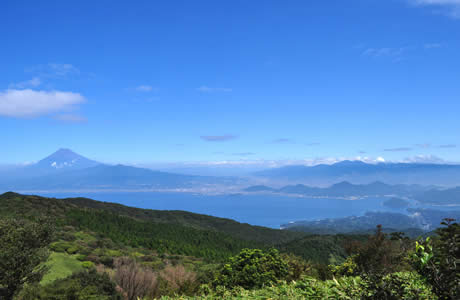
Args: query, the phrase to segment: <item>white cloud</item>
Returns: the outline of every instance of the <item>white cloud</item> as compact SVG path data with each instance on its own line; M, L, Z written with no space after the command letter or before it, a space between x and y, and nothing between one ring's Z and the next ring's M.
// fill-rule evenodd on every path
M149 92L153 90L154 88L152 86L148 85L141 85L135 88L136 91L145 92Z
M200 92L206 93L221 92L230 92L234 91L230 88L214 88L206 86L202 86L196 89L196 90Z
M9 89L0 93L0 116L15 117L35 117L52 113L69 110L73 108L77 105L85 102L85 98L80 94L71 92L53 91L39 91L28 89L21 90L13 89Z
M460 18L460 0L408 0L411 2L416 5L423 6L429 6L436 7L442 9L441 13L443 13L452 17L456 18Z
M425 5L460 5L460 0L415 0L415 3Z
M399 57L403 54L406 49L405 47L395 48L384 47L382 48L368 48L362 53L366 56L377 57Z
M442 144L444 145L440 145L439 148L445 148L443 149L451 148L455 148L458 146L455 144Z
M412 163L445 163L447 162L443 159L433 155L417 155L415 156L406 158L401 162Z
M21 89L31 87L38 87L42 82L40 78L39 77L35 77L29 80L10 85L10 88L17 88Z
M49 78L61 78L66 77L70 75L76 75L80 74L80 70L71 64L48 63L50 64L38 65L33 67L26 70L28 72L36 74L40 77Z
M56 75L59 76L65 76L69 74L79 74L80 72L77 68L70 64L63 64L52 63L48 64L49 69Z

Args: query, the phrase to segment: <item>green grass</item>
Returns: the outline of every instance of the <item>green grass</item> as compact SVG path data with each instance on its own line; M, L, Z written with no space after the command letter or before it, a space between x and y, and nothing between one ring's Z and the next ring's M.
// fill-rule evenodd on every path
M50 268L46 274L43 277L40 283L41 285L45 285L50 283L58 279L66 278L76 272L83 271L82 263L76 259L75 255L71 255L63 253L52 252L48 260L45 264Z

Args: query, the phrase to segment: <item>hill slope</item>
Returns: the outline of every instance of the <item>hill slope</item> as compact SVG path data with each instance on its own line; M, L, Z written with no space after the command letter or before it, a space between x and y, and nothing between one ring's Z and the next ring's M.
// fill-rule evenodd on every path
M0 195L0 217L20 217L33 218L45 216L55 218L58 225L61 237L69 235L63 229L69 227L74 232L85 232L92 236L97 236L97 240L108 240L107 245L111 245L110 251L117 251L118 247L125 247L149 249L158 253L186 255L214 260L225 258L238 252L243 248L262 248L275 247L287 252L291 251L300 256L319 262L328 263L331 253L336 259L345 258L342 243L343 239L337 240L327 236L322 237L310 236L301 232L279 230L239 223L231 220L181 211L170 211L148 210L124 206L120 204L101 202L85 198L74 198L60 199L26 195L10 192ZM78 249L95 248L84 252L99 251L100 245L87 246L73 245ZM72 248L65 239L57 244L58 249L63 247ZM306 241L314 241L315 248L307 248L295 245L303 245L311 243ZM318 254L318 249L325 253Z
M181 211L165 211L142 209L126 206L114 203L101 202L85 198L73 198L61 199L22 195L15 193L10 192L0 195L0 215L7 216L15 215L18 216L39 216L44 215L64 219L69 218L69 214L77 212L82 212L86 214L104 214L111 215L122 218L127 217L137 222L153 224L158 226L165 225L171 225L192 230L196 230L219 233L230 236L234 238L267 245L273 245L290 241L303 235L297 233L287 232L279 230L239 223L233 220L192 213Z

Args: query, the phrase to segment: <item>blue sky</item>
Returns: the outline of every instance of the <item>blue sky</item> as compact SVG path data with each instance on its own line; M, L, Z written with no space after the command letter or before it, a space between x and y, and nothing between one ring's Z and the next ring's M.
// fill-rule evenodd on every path
M15 1L0 2L0 134L3 144L0 148L0 163L18 163L37 160L64 146L88 157L106 162L140 163L173 162L228 162L235 163L268 162L311 163L361 157L371 161L382 158L388 161L435 160L460 161L460 118L460 0L244 1Z

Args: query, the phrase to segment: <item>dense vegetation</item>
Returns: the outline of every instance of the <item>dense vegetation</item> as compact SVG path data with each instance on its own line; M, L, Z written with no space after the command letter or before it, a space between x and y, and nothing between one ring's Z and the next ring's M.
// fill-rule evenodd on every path
M232 299L264 299L269 298L292 299L458 299L460 295L459 261L460 257L460 226L451 219L446 220L443 227L430 238L415 241L399 233L386 234L380 226L372 235L312 235L304 233L276 230L244 224L229 220L177 211L160 211L137 209L116 204L99 202L84 198L56 199L7 193L0 196L0 299Z

